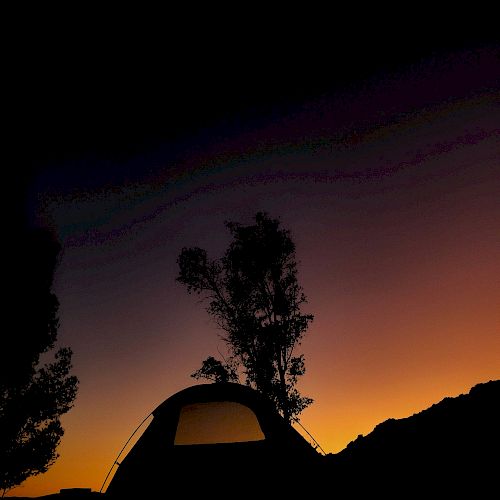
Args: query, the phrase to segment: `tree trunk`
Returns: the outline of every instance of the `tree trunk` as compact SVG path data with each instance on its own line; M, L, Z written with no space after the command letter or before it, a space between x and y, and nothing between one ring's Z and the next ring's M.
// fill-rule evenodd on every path
M279 353L278 364L278 371L280 379L281 392L281 396L283 409L283 416L288 425L290 423L291 417L288 402L286 386L285 371L284 367L282 365L281 353Z

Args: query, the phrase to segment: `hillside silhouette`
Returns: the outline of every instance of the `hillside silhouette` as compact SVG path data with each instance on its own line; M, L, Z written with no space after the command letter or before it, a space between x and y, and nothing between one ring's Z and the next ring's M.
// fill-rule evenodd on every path
M403 491L431 491L438 488L446 492L470 490L487 493L496 490L500 467L500 380L475 385L468 394L447 398L425 410L406 418L387 420L380 424L368 435L360 436L339 453L326 455L326 469L330 477L337 478L337 486L353 492L371 490L400 492L403 498L407 496Z

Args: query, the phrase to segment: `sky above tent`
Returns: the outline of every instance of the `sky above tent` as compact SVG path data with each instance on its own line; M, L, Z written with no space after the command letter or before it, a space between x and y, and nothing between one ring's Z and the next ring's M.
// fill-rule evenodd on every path
M497 46L422 52L402 60L379 57L373 65L349 78L326 78L326 72L287 84L278 70L269 75L269 86L234 85L228 94L219 88L211 100L206 89L191 100L190 90L175 90L192 109L153 88L156 110L139 107L137 99L123 105L131 114L97 113L108 94L97 93L89 110L77 103L73 116L60 100L53 110L57 118L72 117L32 140L41 147L30 178L27 208L32 223L53 230L64 248L53 286L61 304L59 343L74 349L74 370L81 382L76 406L62 421L66 430L60 449L61 457L48 473L29 480L11 494L28 495L51 493L67 487L91 487L98 490L112 462L136 425L165 398L195 382L188 376L199 367L202 359L224 350L216 328L199 301L176 283L177 257L184 246L199 246L219 258L230 240L223 221L250 223L256 211L266 211L290 230L298 251L299 279L309 300L305 311L316 315L302 345L307 371L299 388L316 402L303 413L302 422L327 452L337 452L385 419L405 417L443 398L464 392L477 383L500 378L499 256L498 243L500 160L499 64ZM140 85L140 95L147 94L147 85ZM111 110L120 109L113 99ZM254 73L251 83L261 81Z

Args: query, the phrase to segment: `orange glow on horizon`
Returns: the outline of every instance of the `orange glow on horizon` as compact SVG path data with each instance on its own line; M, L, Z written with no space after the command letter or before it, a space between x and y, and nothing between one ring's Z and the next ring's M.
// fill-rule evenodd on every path
M61 345L74 338L75 372L82 381L74 409L62 419L66 432L59 449L60 457L47 473L30 479L7 496L38 496L57 492L62 488L89 487L98 492L120 449L141 420L165 399L194 382L189 376L207 355L216 354L219 347L218 332L199 303L174 284L176 256L181 245L191 245L193 229L184 219L188 214L195 225L196 243L219 251L222 244L211 240L216 229L223 235L222 220L254 212L247 198L252 189L257 192L255 205L277 210L296 241L300 280L309 301L304 310L316 315L301 347L305 355L307 372L298 389L315 400L304 412L300 421L326 452L339 452L360 434L366 435L385 419L408 417L447 397L467 393L474 384L500 379L500 308L498 225L500 219L498 130L477 143L466 144L426 157L420 150L436 150L435 143L448 144L474 126L487 126L489 106L476 99L470 106L455 106L405 122L403 129L374 132L354 150L321 158L301 159L303 172L322 161L319 172L334 171L341 162L361 164L367 169L379 162L397 166L390 174L366 186L354 179L319 182L316 177L304 180L297 174L289 184L278 180L240 186L228 181L223 195L206 192L197 201L176 204L160 222L166 224L176 217L182 220L169 234L156 219L146 228L151 231L136 248L126 240L66 248L55 290L61 302ZM162 248L148 252L159 232L174 237L161 241ZM289 157L278 158L279 169L295 168ZM221 226L204 228L208 211ZM145 253L144 261L130 265L133 254ZM250 160L227 171L247 171ZM125 254L123 268L116 264L118 252ZM407 158L425 158L416 165Z

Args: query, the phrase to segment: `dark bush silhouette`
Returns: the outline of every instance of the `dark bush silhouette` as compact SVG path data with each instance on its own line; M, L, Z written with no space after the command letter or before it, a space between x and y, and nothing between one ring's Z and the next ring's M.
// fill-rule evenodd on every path
M9 260L7 309L10 321L5 323L2 338L2 359L0 365L0 491L4 493L29 477L46 471L57 457L56 449L64 432L59 417L71 408L77 392L77 378L70 375L72 352L67 348L61 348L55 353L53 361L40 365L40 356L54 349L59 324L57 314L59 304L57 298L51 291L53 275L60 247L47 231L23 229L18 230Z

